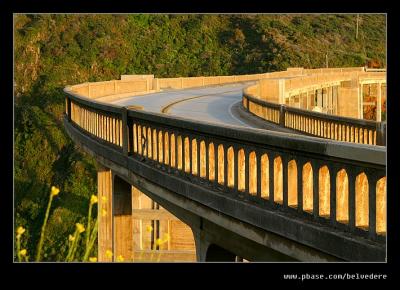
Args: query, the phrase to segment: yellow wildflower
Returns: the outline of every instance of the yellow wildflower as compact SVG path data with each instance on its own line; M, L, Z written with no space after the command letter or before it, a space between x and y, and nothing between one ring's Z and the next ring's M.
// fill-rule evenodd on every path
M90 200L90 204L94 204L98 202L98 197L96 195L92 195Z
M106 256L107 258L111 258L113 255L112 251L108 250L106 250Z
M75 237L70 234L69 237L69 241L73 242L75 239Z
M92 262L97 262L97 257L89 257L89 261Z
M57 196L60 190L56 187L54 186L52 186L51 189L51 196Z
M25 249L21 249L23 250L20 250L19 254L23 257L25 257L27 253L27 250Z
M106 196L102 196L101 199L102 202L106 202L107 201L107 197Z
M120 255L117 257L117 261L120 262L124 261L124 259L122 255Z
M21 226L17 228L17 236L18 238L25 232L25 228L24 228Z
M107 211L104 209L102 209L102 215L103 217L107 215Z
M81 233L85 231L85 229L83 225L79 223L76 223L76 229L77 229L79 233Z
M156 239L156 245L160 245L164 243L164 241L163 240L159 238L160 239Z
M152 232L153 231L153 227L149 225L147 226L146 227L146 231L148 232Z

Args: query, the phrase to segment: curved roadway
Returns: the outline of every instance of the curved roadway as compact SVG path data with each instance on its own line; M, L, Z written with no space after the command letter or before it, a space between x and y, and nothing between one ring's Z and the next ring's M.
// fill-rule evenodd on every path
M266 129L291 133L293 132L275 125L260 120L250 114L239 109L242 98L242 90L253 82L248 82L195 88L181 89L169 89L159 92L150 94L126 97L110 102L113 104L127 107L134 106L150 112L164 113L191 119L227 126L252 127L253 128Z
M240 120L235 118L231 113L231 106L241 101L242 93L242 89L249 84L231 84L230 85L205 87L173 90L164 90L160 92L146 95L129 97L111 102L114 104L124 106L140 106L144 110L152 112L161 112L177 116L216 123L223 123L228 125L241 126L248 126Z

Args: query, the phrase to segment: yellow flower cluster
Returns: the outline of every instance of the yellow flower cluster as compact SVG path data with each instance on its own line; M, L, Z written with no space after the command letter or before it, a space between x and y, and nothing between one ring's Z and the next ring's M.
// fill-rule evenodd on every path
M101 213L104 218L107 214L107 211L104 209L103 208Z
M75 239L75 237L70 234L69 237L69 241L73 242Z
M156 245L158 245L158 246L163 244L167 242L168 242L169 238L170 240L170 235L167 233L166 233L163 238L164 239L160 239L160 238L156 240Z
M113 255L112 251L108 250L106 250L106 256L107 258L111 258Z
M77 229L79 233L81 233L85 231L85 229L83 225L79 223L76 223L76 229Z
M153 227L149 225L147 226L146 227L146 231L148 232L152 232L153 231Z
M117 258L117 262L123 262L124 260L123 256L121 255L120 254Z
M97 257L89 257L89 261L92 262L97 262Z
M25 228L24 228L21 226L17 228L17 238L20 238L23 233L25 232Z
M51 196L57 196L60 191L57 187L53 186L51 188Z
M27 250L25 249L21 249L23 250L20 250L19 254L23 257L25 257L27 253Z
M90 200L90 204L92 205L98 202L98 197L96 195L92 195Z

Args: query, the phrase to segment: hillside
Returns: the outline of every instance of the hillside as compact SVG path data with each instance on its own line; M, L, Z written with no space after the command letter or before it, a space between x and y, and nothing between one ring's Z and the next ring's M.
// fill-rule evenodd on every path
M327 56L329 67L350 66L362 66L369 61L384 64L386 56L386 19L384 15L360 15L358 38L356 40L356 15L144 15L16 15L14 36L15 88L15 210L16 226L22 225L28 229L22 246L35 245L38 238L50 187L55 184L62 190L54 203L48 225L48 234L44 250L45 260L52 261L65 257L68 236L73 230L74 222L85 221L90 195L96 192L96 165L93 159L76 149L65 133L61 123L65 102L62 90L65 85L119 78L121 74L153 74L157 77L242 74L284 70L288 67L325 67Z

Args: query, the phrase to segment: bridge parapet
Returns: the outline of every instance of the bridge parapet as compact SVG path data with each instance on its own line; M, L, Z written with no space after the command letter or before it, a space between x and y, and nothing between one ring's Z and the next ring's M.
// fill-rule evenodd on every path
M386 82L386 72L366 72L356 69L352 71L350 69L339 72L335 69L325 72L330 69L307 70L309 74L291 78L274 80L268 79L263 79L244 89L242 103L244 108L255 115L263 119L308 135L341 141L375 145L385 145L386 133L386 124L381 123L381 85ZM348 114L363 116L363 84L378 84L377 111L376 111L378 122L351 117L339 116L338 112L339 108ZM312 106L319 108L320 113L311 111ZM340 88L347 91L342 96L338 93ZM292 104L292 98L297 98L296 103ZM316 70L317 74L310 74L311 72Z
M243 129L235 127L223 127L154 113L150 113L103 104L73 94L66 89L67 120L76 128L89 137L116 150L124 155L174 174L180 178L208 187L227 195L270 210L288 214L302 220L307 220L374 241L383 241L383 237L386 233L386 148L359 144L343 143L330 140L320 140L315 138L254 129ZM284 230L278 226L270 230L282 235Z
M245 90L242 100L242 104L244 108L253 114L265 120L279 125L285 128L289 128L307 135L347 142L362 144L377 145L385 146L386 134L386 123L372 121L346 117L337 116L295 108L288 106L265 101L254 97Z

